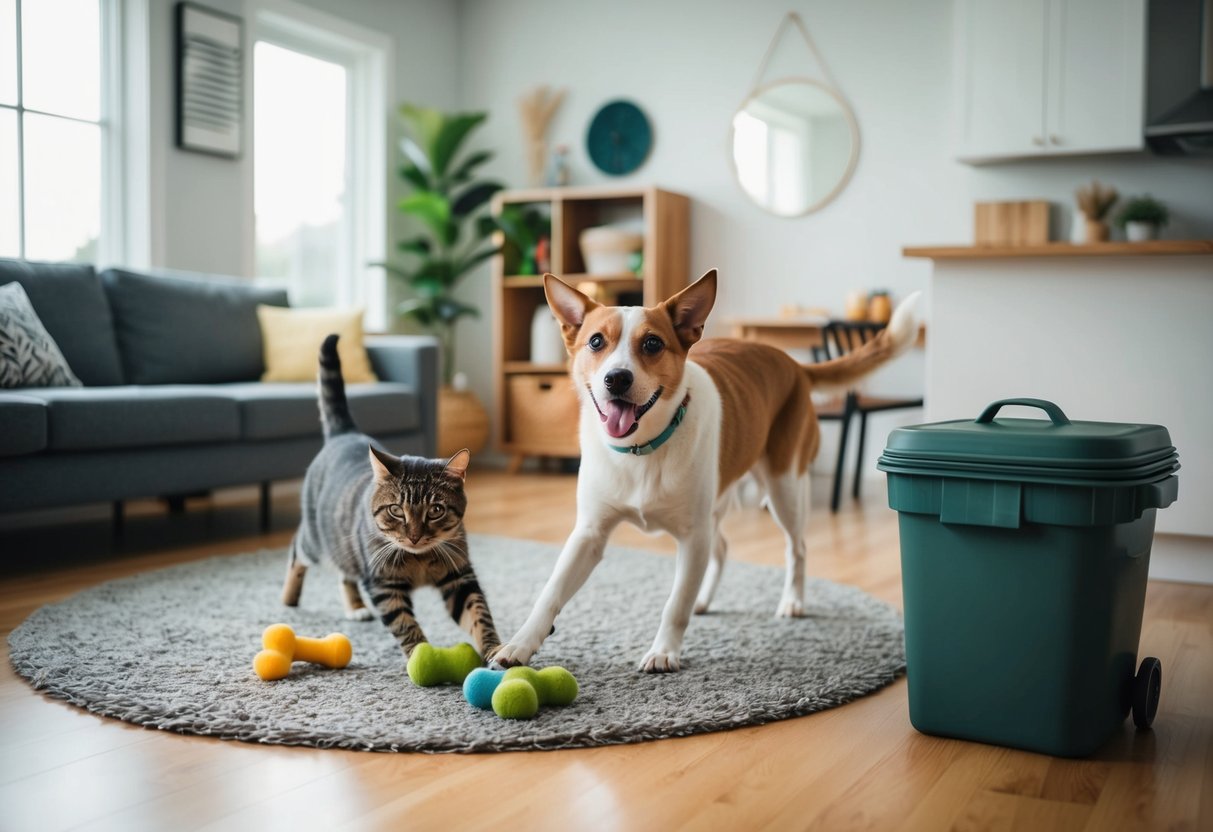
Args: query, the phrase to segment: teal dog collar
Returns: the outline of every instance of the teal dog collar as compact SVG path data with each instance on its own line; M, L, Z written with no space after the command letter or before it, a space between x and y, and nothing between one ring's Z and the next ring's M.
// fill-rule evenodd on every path
M665 430L653 439L642 445L621 446L609 445L612 449L618 452L639 456L651 454L668 441L683 420L690 400L689 392L676 412L671 422Z

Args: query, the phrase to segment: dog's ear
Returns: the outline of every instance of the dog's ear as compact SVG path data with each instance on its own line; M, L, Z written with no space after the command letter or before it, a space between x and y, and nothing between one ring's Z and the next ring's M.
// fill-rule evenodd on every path
M560 323L567 348L571 352L578 332L588 313L599 306L596 302L548 272L543 279L544 291L549 306Z
M713 268L693 284L666 301L664 306L673 324L680 341L685 349L701 340L707 317L713 307L716 298L717 284L717 271Z

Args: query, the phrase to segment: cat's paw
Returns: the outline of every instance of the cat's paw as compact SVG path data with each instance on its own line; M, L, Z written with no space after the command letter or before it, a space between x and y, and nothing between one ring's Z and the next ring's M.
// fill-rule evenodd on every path
M638 667L639 671L647 673L665 673L678 672L680 668L679 654L675 651L653 649L648 652L641 661Z
M535 651L524 646L508 643L498 648L489 659L489 666L497 668L506 668L515 666L526 665Z
M374 619L374 613L370 608L364 607L359 609L345 610L345 618L354 621L370 621Z

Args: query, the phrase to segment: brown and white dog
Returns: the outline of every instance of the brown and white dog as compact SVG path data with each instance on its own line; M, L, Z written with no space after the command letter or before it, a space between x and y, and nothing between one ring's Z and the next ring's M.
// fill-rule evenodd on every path
M809 508L808 468L819 447L819 428L809 392L817 385L844 389L906 348L917 334L913 311L918 293L899 305L888 327L866 346L842 358L805 367L780 350L766 345L726 339L700 340L717 293L716 270L668 300L651 308L602 306L548 273L543 279L547 301L561 324L581 405L580 433L581 461L575 527L524 626L491 657L500 667L527 663L550 632L557 615L601 560L610 533L624 519L647 531L667 531L679 542L674 583L653 645L638 665L645 672L678 671L684 633L692 613L706 612L721 575L727 548L719 529L732 484L751 471L765 491L773 517L785 533L787 570L777 616L796 617L804 615L804 530Z

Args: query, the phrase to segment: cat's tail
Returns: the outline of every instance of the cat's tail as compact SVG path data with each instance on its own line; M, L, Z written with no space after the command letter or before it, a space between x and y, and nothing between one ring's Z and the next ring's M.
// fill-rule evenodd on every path
M330 334L325 339L320 349L319 360L319 405L325 440L346 433L357 432L357 428L349 410L339 356L337 350L338 334Z

